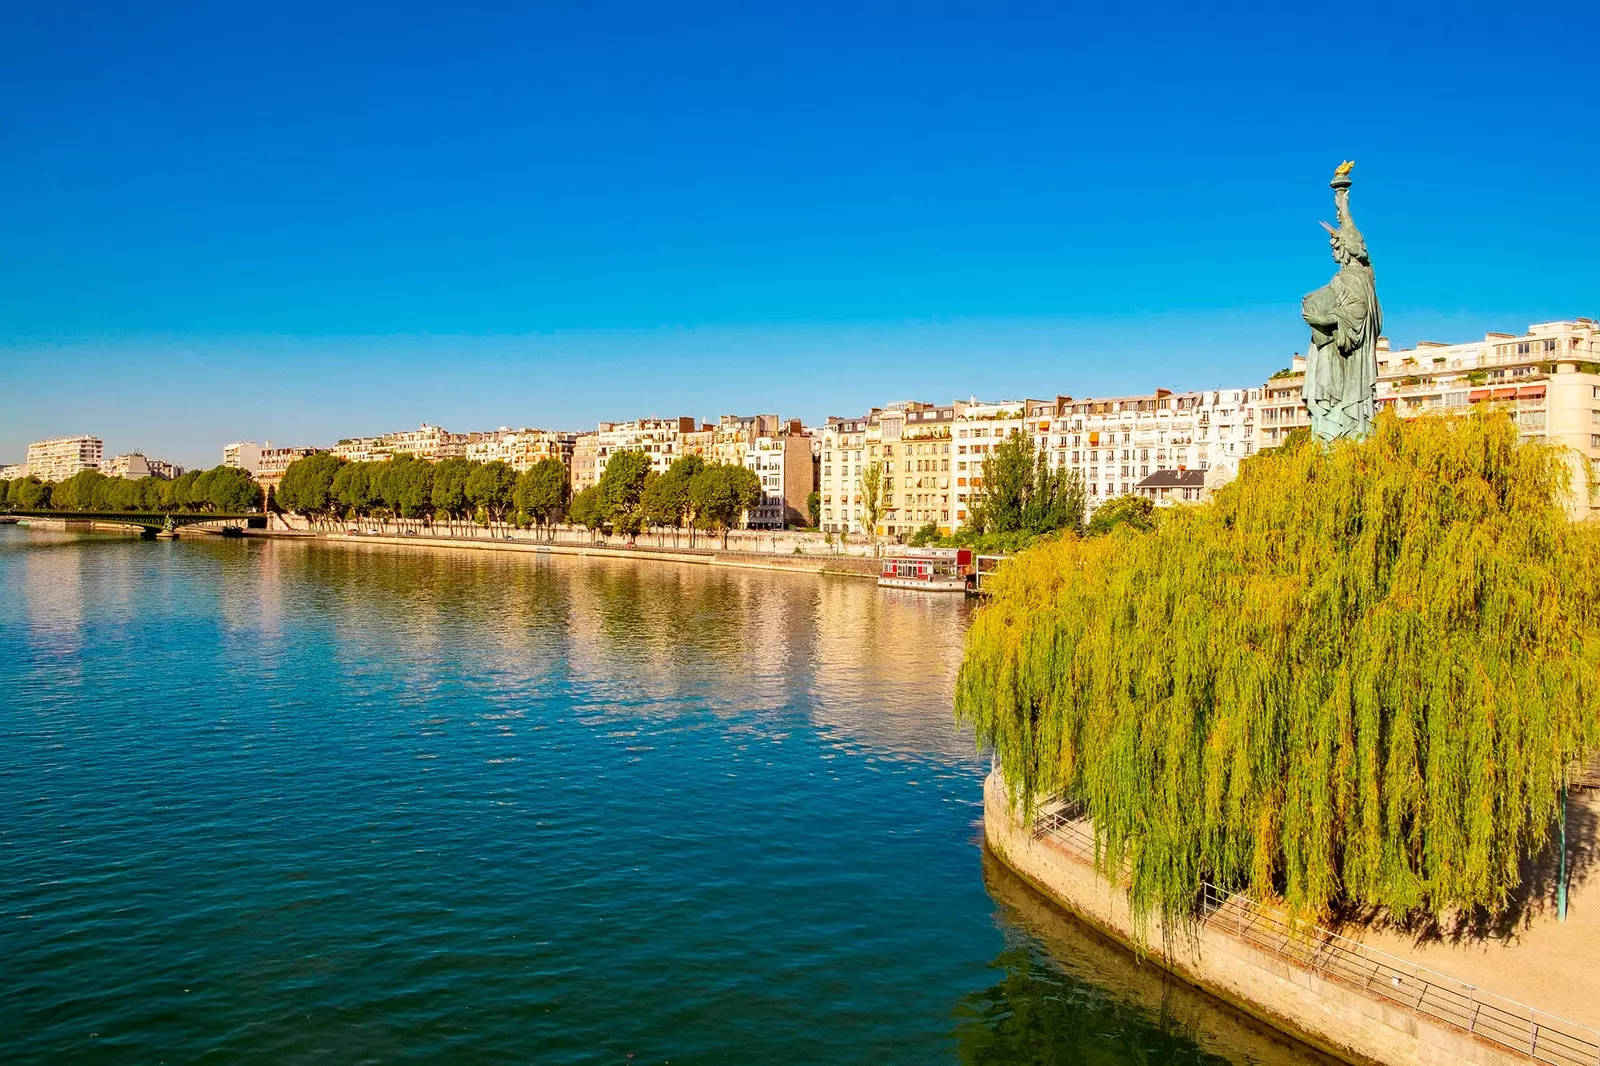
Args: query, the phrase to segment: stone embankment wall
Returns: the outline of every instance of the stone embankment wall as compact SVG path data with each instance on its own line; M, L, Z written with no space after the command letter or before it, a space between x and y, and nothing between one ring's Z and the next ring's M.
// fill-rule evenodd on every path
M318 542L348 546L374 546L426 550L478 550L636 560L798 572L876 579L879 569L877 559L851 556L789 554L658 549L642 542L638 547L612 546L538 541L531 537L510 539L481 537L446 538L442 537L325 533L316 535Z
M1470 1034L1435 1023L1346 984L1329 980L1279 957L1264 952L1210 924L1166 935L1154 920L1147 930L1146 952L1151 959L1233 1005L1321 1049L1354 1063L1423 1064L1430 1066L1504 1066L1532 1062L1527 1055L1512 1055L1474 1039ZM985 782L985 835L991 850L1001 861L1069 911L1132 948L1137 940L1126 891L1097 874L1091 861L1021 824L997 770Z
M835 556L865 558L874 557L874 547L866 537L831 538L821 532L741 530L730 531L724 548L721 535L697 532L691 549L689 532L685 530L678 533L645 533L636 538L636 547L667 550L726 552L751 554ZM607 538L577 526L557 526L548 531L509 530L515 541L587 547L602 543L608 546L626 546L624 537L614 536ZM452 531L445 526L427 527L408 522L418 535L435 539L488 541L501 539L502 531L462 526ZM318 531L305 519L296 515L272 514L270 518L270 530L310 532ZM398 533L399 527L393 522L382 528L372 519L356 523L341 523L322 532L341 533L347 528L378 529L384 535Z

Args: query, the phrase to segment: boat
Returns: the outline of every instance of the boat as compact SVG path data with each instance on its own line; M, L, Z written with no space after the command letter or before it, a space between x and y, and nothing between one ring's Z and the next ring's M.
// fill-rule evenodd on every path
M970 549L934 548L910 548L899 550L883 559L878 582L880 587L946 592L967 592L973 570L973 554Z

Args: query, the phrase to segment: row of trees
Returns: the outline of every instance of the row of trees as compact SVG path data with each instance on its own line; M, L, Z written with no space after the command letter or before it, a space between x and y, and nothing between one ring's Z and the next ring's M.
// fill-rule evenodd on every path
M104 475L94 470L84 470L56 484L30 477L0 482L0 503L12 510L54 510L66 512L110 512L133 513L177 512L242 513L259 509L263 501L261 490L244 470L219 465L211 470L189 472L173 480L150 476L135 480Z
M739 465L707 465L699 455L680 456L665 472L652 471L650 457L642 451L625 451L612 454L598 483L580 492L572 501L569 519L592 530L609 529L632 539L645 530L671 531L688 530L692 547L697 529L722 533L725 546L727 531L736 527L747 511L759 504L763 496L760 478L752 471Z
M434 463L407 457L371 462L346 462L326 452L304 457L288 467L275 495L275 505L323 526L344 521L373 520L386 529L391 522L445 525L453 532L463 524L546 528L563 519L592 530L634 537L647 530L689 530L692 545L696 530L728 531L763 498L758 475L742 466L708 465L698 456L682 456L666 472L654 472L649 454L629 449L612 455L598 483L570 499L569 469L556 458L544 459L520 475L505 463L450 459Z
M481 462L457 458L434 463L406 456L383 461L347 462L323 451L300 459L289 466L275 494L275 505L324 526L336 521L373 520L386 529L391 522L441 524L455 531L460 525L474 523L492 528L507 525L548 527L567 510L569 491L568 468L556 458L545 458L520 475L503 461Z

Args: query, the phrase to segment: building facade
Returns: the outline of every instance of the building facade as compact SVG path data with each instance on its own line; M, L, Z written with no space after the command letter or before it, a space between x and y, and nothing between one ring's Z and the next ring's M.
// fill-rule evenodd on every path
M141 453L134 452L115 456L105 463L102 472L107 476L135 480L150 476L152 472L151 467L146 457Z
M296 460L316 453L319 449L307 447L272 447L270 441L261 450L255 479L265 492L275 492L281 482L288 467Z
M252 441L237 441L225 445L223 451L223 466L232 468L243 469L253 477L258 473L262 449L259 443Z
M26 464L30 475L43 481L56 482L62 481L84 470L99 470L104 462L104 447L101 439L87 435L74 435L33 442L28 446Z
M744 515L747 528L781 529L788 526L810 524L806 514L807 499L814 487L811 439L800 431L800 425L796 421L791 427L795 432L777 436L759 436L748 445L740 463L755 473L762 483L763 500Z
M568 466L571 462L576 435L571 433L531 429L514 430L504 427L493 432L480 434L466 446L465 457L470 460L485 462L501 461L506 463L519 473L528 470L542 460L555 459Z

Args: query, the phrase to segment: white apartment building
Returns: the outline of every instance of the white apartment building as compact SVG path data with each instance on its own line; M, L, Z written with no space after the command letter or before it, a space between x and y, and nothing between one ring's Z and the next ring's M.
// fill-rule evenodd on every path
M1040 446L1041 433L1047 436L1053 409L1039 414L1040 401L1020 400L985 402L973 399L955 404L956 414L954 429L954 477L952 506L947 521L939 524L954 529L967 525L973 503L981 494L984 462L997 446L1019 430L1027 433L1036 449Z
M386 459L390 457L390 452L381 451L383 437L356 437L340 439L330 450L336 457L348 462L365 462L380 458Z
M0 480L6 481L23 479L29 476L27 463L0 465Z
M98 438L87 435L74 435L33 442L28 446L26 464L30 474L43 481L52 482L62 481L86 469L99 470L104 460L103 442Z
M253 477L258 473L262 449L259 443L252 441L236 441L225 445L223 451L223 466L232 468L243 469Z
M474 435L480 437L466 446L465 455L466 459L486 462L503 461L519 473L527 470L544 459L553 458L565 464L570 464L576 435L571 433L532 429L512 430L506 426L492 432Z
M882 436L879 421L880 409L875 409L866 416L850 419L829 417L820 431L820 465L819 488L822 530L827 533L860 534L866 532L866 512L862 500L861 479L866 469L869 445L875 454Z
M151 475L168 480L173 480L182 476L185 472L184 468L178 465L162 459L151 458L147 460Z
M663 474L682 453L680 435L697 432L695 420L691 416L666 419L652 418L620 423L599 422L595 443L594 476L596 483L602 475L611 456L620 451L643 451L650 457L652 470ZM576 480L573 489L578 490Z
M1263 389L1232 388L1179 393L1160 388L1153 393L1102 399L1058 398L1050 445L1055 463L1080 472L1085 487L1086 509L1091 513L1107 500L1135 492L1142 481L1159 471L1200 471L1213 484L1231 477L1241 461L1256 450L1258 414Z
M422 423L418 430L396 432L383 435L378 445L372 449L371 459L387 459L399 455L406 455L432 462L448 458L464 457L467 446L479 435L452 433L440 427Z

